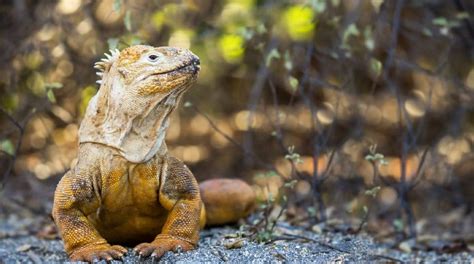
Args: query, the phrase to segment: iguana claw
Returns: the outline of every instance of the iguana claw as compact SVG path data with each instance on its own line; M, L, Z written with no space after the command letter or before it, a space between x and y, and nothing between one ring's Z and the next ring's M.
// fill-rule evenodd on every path
M73 261L80 261L93 262L102 260L109 261L116 259L121 259L127 251L124 247L117 245L112 246L108 244L102 244L100 245L96 245L86 246L79 249L73 251L70 255L70 259Z

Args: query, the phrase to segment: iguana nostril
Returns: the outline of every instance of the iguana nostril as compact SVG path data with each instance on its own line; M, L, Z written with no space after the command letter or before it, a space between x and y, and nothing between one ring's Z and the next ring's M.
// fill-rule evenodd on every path
M192 60L192 64L195 65L200 65L200 59L198 57L194 56L193 56Z

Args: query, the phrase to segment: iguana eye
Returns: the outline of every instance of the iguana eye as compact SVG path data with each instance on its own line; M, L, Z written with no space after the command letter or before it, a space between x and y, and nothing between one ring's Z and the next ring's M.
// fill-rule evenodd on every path
M152 62L156 62L158 60L159 56L154 54L152 54L148 56L148 60Z

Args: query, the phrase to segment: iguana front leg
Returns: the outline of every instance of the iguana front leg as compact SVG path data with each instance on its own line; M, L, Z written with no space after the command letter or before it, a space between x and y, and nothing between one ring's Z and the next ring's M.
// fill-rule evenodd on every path
M143 243L136 246L134 250L142 256L160 257L168 251L176 251L178 250L187 251L195 248L199 239L199 232L201 223L204 219L201 214L202 204L200 197L198 184L190 171L182 162L170 156L167 160L167 168L161 178L162 183L159 192L159 200L162 206L169 211L167 219L160 234L150 243Z
M59 183L55 193L53 209L53 217L56 224L63 239L66 251L72 261L85 261L92 262L95 260L109 260L121 258L128 250L120 246L111 246L99 233L84 213L88 211L93 210L99 206L99 202L97 196L94 192L91 174L98 168L90 167L82 169L80 165L65 174Z

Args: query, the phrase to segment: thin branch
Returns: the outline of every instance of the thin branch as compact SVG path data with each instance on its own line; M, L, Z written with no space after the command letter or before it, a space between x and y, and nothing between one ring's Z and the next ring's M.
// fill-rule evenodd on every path
M408 188L411 190L416 187L421 180L423 174L426 167L425 165L426 163L426 159L428 152L430 148L428 147L426 147L422 155L422 157L418 166L417 171L414 178L412 180L411 186Z
M199 110L199 108L194 105L190 106L199 114L203 116L208 122L211 127L219 134L223 136L225 139L231 143L246 155L249 155L256 160L259 165L267 169L275 171L276 173L282 177L283 177L283 175L273 164L264 162L257 154L252 151L248 151L238 142L224 132L220 129L218 127L206 114Z
M10 176L11 172L11 171L16 160L22 143L24 132L24 127L7 112L2 108L0 108L0 113L1 113L8 118L7 119L19 130L19 135L17 143L13 155L11 155L11 160L9 163L7 168L2 176L0 180L0 189L2 189L6 186L7 182L6 179ZM26 121L29 117L29 114L26 119Z
M277 38L272 38L267 46L266 51L263 58L256 76L256 79L251 89L249 96L249 101L248 106L249 114L247 119L248 123L248 127L245 133L243 145L245 152L251 152L253 143L252 132L252 128L251 124L253 123L254 113L256 109L262 94L263 87L268 76L269 72L268 66L266 64L266 58L271 51L275 48L277 44ZM250 163L250 161L246 156L245 159L246 162Z
M329 176L329 172L332 170L334 162L333 163L336 151L335 148L331 153L327 164L325 170L321 176L321 181L325 181Z

